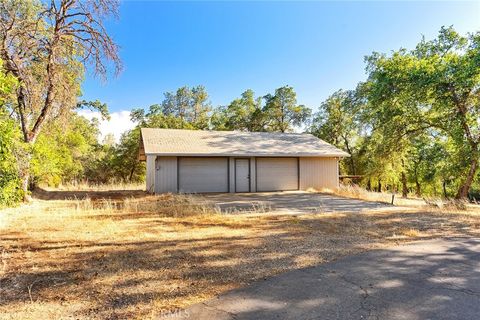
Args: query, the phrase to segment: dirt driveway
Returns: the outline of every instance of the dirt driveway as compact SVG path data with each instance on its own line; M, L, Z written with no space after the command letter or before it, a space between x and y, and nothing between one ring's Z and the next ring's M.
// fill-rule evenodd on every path
M365 210L395 208L392 206L384 203L374 202L370 202L359 200L340 197L329 194L294 191L289 192L248 193L235 193L211 194L203 195L206 201L218 208L223 212L250 211L263 211L275 213L289 213L293 214L310 213L335 212L340 212L357 213Z

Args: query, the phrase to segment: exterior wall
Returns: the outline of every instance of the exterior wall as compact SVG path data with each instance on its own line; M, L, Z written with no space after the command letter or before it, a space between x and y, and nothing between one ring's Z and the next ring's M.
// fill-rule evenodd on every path
M338 158L310 158L304 157L300 159L300 190L306 190L310 188L320 191L322 188L334 189L338 188L339 184L338 169Z
M251 192L256 192L256 159L255 157L251 157L250 160L250 188Z
M235 191L235 157L229 157L229 191L230 193L234 193Z
M338 158L316 158L304 157L299 159L299 174L300 190L306 190L310 188L320 190L324 188L333 189L337 189L339 184L338 169ZM159 157L147 154L146 161L147 170L146 175L146 191L154 193L177 192L178 182L177 183L178 176L177 157ZM235 157L229 157L229 188L230 192L235 192ZM256 192L256 157L250 157L250 176L251 192Z
M156 156L152 155L147 155L146 158L146 190L149 194L154 192L155 182L155 162Z
M161 193L174 192L172 193L178 192L177 188L178 186L177 177L178 179L177 168L177 157L158 157L156 162L155 169L155 193Z

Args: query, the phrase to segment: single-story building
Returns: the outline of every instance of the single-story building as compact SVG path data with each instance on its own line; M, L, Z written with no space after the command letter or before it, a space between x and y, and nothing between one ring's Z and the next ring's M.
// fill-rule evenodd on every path
M146 191L153 193L179 192L185 193L230 192L256 192L319 189L325 188L334 189L338 187L339 181L338 162L340 158L349 156L347 153L310 134L258 132L212 131L169 129L142 128L139 155L140 159L146 161Z

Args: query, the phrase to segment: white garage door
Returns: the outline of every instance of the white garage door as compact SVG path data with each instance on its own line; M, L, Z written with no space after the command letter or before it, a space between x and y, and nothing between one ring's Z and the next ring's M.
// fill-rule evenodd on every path
M256 171L257 191L277 191L298 190L298 158L256 158Z
M179 192L192 193L219 192L228 192L228 158L189 158L179 158Z

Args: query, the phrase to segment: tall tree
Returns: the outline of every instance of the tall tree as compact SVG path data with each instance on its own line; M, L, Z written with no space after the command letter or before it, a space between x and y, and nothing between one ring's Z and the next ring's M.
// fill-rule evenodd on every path
M140 128L138 127L123 133L119 143L115 149L115 167L123 180L124 181L133 182L141 180L144 176L145 172L145 167L138 159L140 135Z
M311 126L310 132L320 138L338 147L347 151L351 156L347 159L350 174L356 175L358 165L356 164L360 135L359 137L360 126L358 120L355 118L361 105L357 99L355 91L347 91L339 90L331 95L321 105L318 112L314 115Z
M198 85L200 86L193 87L191 90L190 108L192 112L191 118L188 120L192 123L199 129L204 129L208 128L209 124L209 113L212 109L209 101L209 97L207 92L204 86Z
M149 116L157 115L172 116L180 119L180 123L189 123L198 129L205 129L208 127L209 113L211 111L211 107L205 87L200 85L190 88L185 86L178 89L174 92L166 92L164 95L164 99L160 105L153 105L150 109Z
M267 121L267 125L266 130L271 131L288 132L293 130L294 127L299 127L306 125L311 115L311 109L303 105L297 105L296 93L292 87L288 86L277 88L274 95L268 94L264 97L266 103L264 109L265 116Z
M6 72L15 76L18 81L15 100L10 107L23 133L23 140L32 150L45 122L50 119L66 114L76 106L76 99L80 92L80 85L86 67L92 66L95 73L105 77L107 73L108 62L113 62L117 72L122 68L117 52L117 47L105 30L103 22L106 17L117 14L118 2L114 0L84 1L78 0L29 1L5 0L0 3L0 56L4 61ZM26 165L21 173L23 191L27 191L30 174L29 164L32 154L31 150L23 161Z
M418 44L415 50L409 51L403 49L395 52L391 56L375 53L367 58L370 83L374 84L376 96L391 102L395 102L395 97L402 97L389 107L384 104L385 110L394 114L403 101L409 101L407 110L398 115L401 122L397 124L397 128L407 134L417 134L425 129L430 128L448 137L455 145L457 149L462 155L459 159L463 164L463 169L458 173L460 178L456 198L466 198L478 171L480 151L480 77L480 33L471 34L465 37L461 36L452 28L442 28L437 39L429 41L423 40Z
M227 106L218 111L217 116L222 120L218 120L214 125L215 129L248 131L264 131L265 129L264 117L262 109L262 97L255 98L254 91L249 89L242 93L241 97L234 100Z

